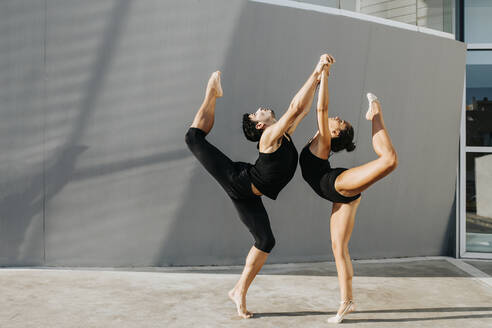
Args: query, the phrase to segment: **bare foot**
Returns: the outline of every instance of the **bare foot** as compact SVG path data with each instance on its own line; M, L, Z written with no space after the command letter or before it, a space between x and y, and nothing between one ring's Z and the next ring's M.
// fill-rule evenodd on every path
M251 318L254 314L246 310L246 301L245 296L242 296L237 292L233 289L228 292L228 294L229 298L235 303L237 310L239 316L245 319Z
M218 98L223 96L223 92L222 90L220 78L221 72L219 71L214 71L216 72L212 73L209 79L207 87L207 92L211 92L212 91L214 92L216 97Z
M366 119L368 120L372 120L374 116L378 114L380 111L380 104L377 97L373 94L371 93L367 93L368 103L369 101L369 107L367 112L366 113Z

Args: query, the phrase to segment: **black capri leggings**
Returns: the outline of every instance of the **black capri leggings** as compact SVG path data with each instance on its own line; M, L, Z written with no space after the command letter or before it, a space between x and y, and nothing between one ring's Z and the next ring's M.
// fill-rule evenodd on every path
M186 134L185 139L189 148L194 155L205 168L215 179L222 187L231 199L238 213L241 220L246 226L254 237L255 242L254 246L263 252L270 253L275 244L275 239L272 232L268 216L263 204L261 197L254 194L251 189L251 182L248 174L248 170L251 164L240 162L233 162L219 150L205 139L206 134L203 130L196 128L190 128Z

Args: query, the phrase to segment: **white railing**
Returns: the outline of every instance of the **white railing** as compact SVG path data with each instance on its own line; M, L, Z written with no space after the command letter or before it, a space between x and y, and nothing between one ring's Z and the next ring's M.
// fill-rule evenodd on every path
M360 13L383 18L436 30L453 34L455 33L454 24L455 2L451 0L296 0L298 1L352 11Z

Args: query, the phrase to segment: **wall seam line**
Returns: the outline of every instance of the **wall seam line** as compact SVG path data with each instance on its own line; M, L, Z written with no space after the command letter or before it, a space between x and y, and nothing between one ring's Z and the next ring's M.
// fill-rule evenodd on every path
M45 222L46 214L46 147L46 109L47 89L46 82L47 78L46 59L47 32L47 0L44 0L44 12L43 53L43 138L42 142L43 166L42 165L43 173L43 225L43 265L46 265L46 226Z

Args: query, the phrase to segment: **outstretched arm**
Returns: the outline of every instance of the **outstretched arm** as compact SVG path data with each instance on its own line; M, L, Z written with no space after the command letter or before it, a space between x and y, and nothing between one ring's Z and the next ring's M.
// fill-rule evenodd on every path
M329 129L329 115L328 113L329 101L328 78L330 65L326 66L321 74L320 87L318 96L317 111L318 130L313 139L310 146L310 149L312 153L321 158L328 158L331 148L331 133Z
M313 72L292 100L286 113L274 124L270 127L266 129L261 138L260 143L262 147L268 147L276 143L279 138L286 132L293 132L301 119L306 116L312 103L317 86L319 82L319 77L324 66L329 63L327 62L328 55L323 55Z
M301 108L301 113L297 116L292 124L288 128L286 132L290 135L294 133L296 129L299 124L309 112L313 101L315 92L317 87L319 83L319 75L316 71L311 74L316 76L316 82L314 86L315 87L311 87L311 82L309 78L304 85L299 91L291 102L291 106L289 108L297 103Z

